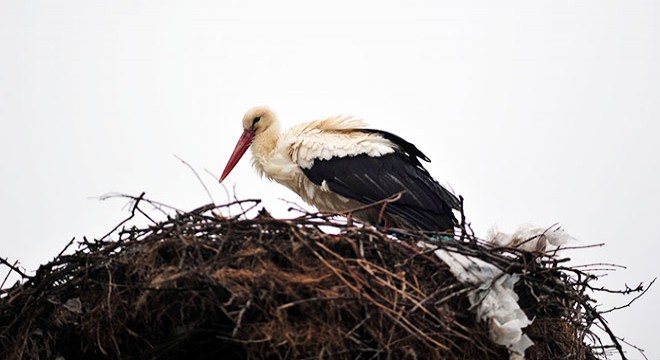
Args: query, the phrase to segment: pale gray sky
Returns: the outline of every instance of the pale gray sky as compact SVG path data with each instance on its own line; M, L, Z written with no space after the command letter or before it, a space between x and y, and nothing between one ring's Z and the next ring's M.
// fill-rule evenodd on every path
M607 243L604 247L573 252L574 263L610 262L628 266L604 278L601 284L615 288L649 281L660 273L656 259L660 235L655 229L660 217L660 121L660 1L640 1L334 1L317 4L309 1L246 2L232 1L0 1L0 150L3 156L0 216L3 232L0 253L32 270L57 254L72 236L101 236L126 215L123 201L100 202L91 198L113 191L137 194L145 190L149 197L187 210L208 202L205 192L188 169L172 156L177 154L199 170L219 203L224 201L224 191L203 169L219 175L241 131L240 118L252 105L269 104L286 125L337 114L350 114L364 119L374 127L393 131L419 146L433 160L428 170L466 198L467 215L480 235L494 224L511 231L521 222L548 225L558 222L582 244ZM645 349L650 359L660 359L657 331L660 291L657 286L631 308L608 315L614 332ZM227 180L241 197L260 197L275 214L286 215L281 198L297 201L297 197L280 186L259 179L246 161L242 161ZM604 308L624 303L629 299L599 296ZM642 356L628 349L631 360Z

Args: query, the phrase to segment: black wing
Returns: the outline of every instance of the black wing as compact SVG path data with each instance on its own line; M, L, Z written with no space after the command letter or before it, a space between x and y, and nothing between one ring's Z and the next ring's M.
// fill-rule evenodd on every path
M364 154L355 156L337 157L326 160L315 160L311 168L302 170L313 183L320 185L324 182L333 191L345 197L367 204L385 199L403 191L404 194L400 200L387 206L386 211L402 218L410 225L423 230L439 231L450 230L458 223L451 209L459 209L459 201L453 194L439 184L420 163L418 157L429 162L427 157L412 144L393 134L377 130L361 130L356 131L377 133L396 144L395 152L378 157L374 157Z

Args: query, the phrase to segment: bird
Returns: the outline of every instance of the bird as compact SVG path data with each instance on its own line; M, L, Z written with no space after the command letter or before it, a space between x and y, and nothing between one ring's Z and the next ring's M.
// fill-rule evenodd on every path
M460 203L456 196L433 178L420 161L430 162L429 158L413 144L390 132L368 128L362 120L347 116L336 116L297 125L285 132L281 132L280 123L275 113L268 106L257 106L247 111L242 120L243 131L224 169L219 181L223 182L250 147L252 151L252 165L260 175L283 185L299 195L306 202L314 206L321 212L344 213L354 209L353 217L371 225L439 232L452 232L457 225L457 219L452 210L459 210ZM392 198L399 194L398 200L386 203L385 208L364 206Z

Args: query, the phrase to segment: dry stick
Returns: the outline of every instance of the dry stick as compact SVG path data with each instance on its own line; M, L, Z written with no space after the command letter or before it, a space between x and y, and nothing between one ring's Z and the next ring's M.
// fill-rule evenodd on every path
M460 241L464 242L466 234L466 219L465 217L463 203L464 205L464 200L463 196L459 195L460 211L461 218L460 223L461 234Z
M228 208L234 205L236 205L246 203L254 203L251 208L261 203L262 199L246 199L242 200L236 200L229 202L225 204L217 205L216 204L215 209L222 208Z
M363 325L369 320L371 316L368 314L367 314L364 319L363 319L357 324L347 332L344 334L344 338L350 337L349 336Z
M165 215L167 216L170 215L161 208L162 207L172 210L179 214L186 212L182 210L170 205L150 199L137 197L135 196L122 193L109 193L98 197L98 199L104 201L108 199L115 198L126 198L134 201L139 199L148 203L154 207L154 209L158 210Z
M568 246L562 247L562 250L567 250L582 249L586 249L600 247L605 246L605 243L599 243L595 244L586 245L572 246Z
M5 290L4 287L5 284L12 272L12 270L10 269L5 276L5 277L0 285L0 294L3 294L9 292L9 290ZM14 266L19 262L15 260L14 265Z
M234 192L233 201L229 203L218 207L218 208L223 207L227 207L229 210L231 205L238 205L241 209L241 213L231 217L232 220L236 220L245 215L250 211L260 204L262 200L260 199L239 200L236 195L235 188L234 186ZM242 207L244 202L254 202L254 204L246 209ZM217 217L224 217L220 214L213 213Z
M398 193L385 200L381 206L381 208L379 212L378 219L379 223L384 223L384 219L385 211L388 205L401 199L401 198L405 192L406 191L402 191Z
M131 211L131 215L122 221L117 225L110 231L98 241L102 241L110 235L120 227L130 220L135 216L135 211L137 210L139 203L143 198L146 192L142 192L138 198L135 201L132 207Z
M223 189L225 193L227 203L231 201L231 197L227 188L225 184L224 183L220 183L220 185ZM209 175L215 180L217 180L217 176L212 173L211 171L205 168L205 172ZM231 209L229 208L228 209L230 218L231 216Z
M181 161L184 164L193 172L195 176L203 187L211 202L211 203L215 203L215 201L212 196L210 192L205 184L194 168L187 162L175 154L174 157Z
M427 302L435 297L444 291L448 291L449 288L454 288L458 287L458 288L462 287L462 284L452 284L446 287L439 288L435 291L429 295L409 310L409 313L413 313L419 308ZM444 298L436 301L435 304L440 304L444 302L450 298L454 297L458 294L459 295L473 290L469 288L464 288L449 294L449 295Z
M627 360L622 347L618 341L618 338L614 334L607 323L605 319L594 309L590 307L588 311L595 313L595 317L599 320L601 324L613 343L612 347L613 345L620 355L622 360Z
M521 242L514 245L513 247L516 248L520 248L524 245L536 239L539 239L546 236L547 233L551 230L556 227L555 231L560 230L559 223L555 223L545 229L542 233L534 235L527 239ZM555 252L559 249L550 249L552 250L547 250L550 252Z
M15 261L14 265L10 264L6 259L2 258L0 258L0 263L1 263L9 267L11 271L7 274L7 278L11 272L12 271L13 271L19 274L22 278L27 279L31 279L32 277L22 272L18 267L14 266L18 263L16 262Z
M241 326L244 315L247 310L251 305L252 301L252 299L248 299L246 303L241 309L239 312L234 328L232 332L232 338L235 338Z
M646 293L655 282L658 278L654 278L644 290L625 305L617 307L615 307L611 309L599 312L601 313L599 314L605 314L613 311L622 309L628 307L634 302ZM636 289L630 289L627 293L638 291L639 287Z
M644 354L644 350L639 347L632 344L628 342L624 339L622 338L620 338L618 339L627 345L637 350L644 358L644 359L649 360L647 356Z
M6 282L11 274L13 269L10 268L10 271L8 271L4 279L0 285L0 293L4 293L8 291L3 290ZM14 267L18 264L18 260L14 262L13 267Z
M392 196L373 203L353 208L348 210L333 214L331 215L337 215L348 216L352 213L377 207L381 206L385 206L390 203L397 201L401 198L405 191L397 193ZM379 213L379 219L384 209L383 207Z
M72 245L75 239L75 237L74 236L60 252L55 258L55 259L60 258L65 251Z
M357 299L356 297L340 296L336 296L332 297L315 297L307 298L290 302L285 304L283 304L277 307L277 310L284 310L291 307L302 304L312 302L332 301L339 300L353 300Z
M312 214L302 207L297 203L283 198L278 198L279 201L281 201L290 206L290 207L286 210L290 212L295 210L295 211L299 212L304 215L308 215Z
M644 291L643 283L640 283L637 287L633 289L626 286L626 289L622 290L615 290L607 289L603 287L597 288L593 287L589 287L591 290L617 294L621 294L626 295L635 292L646 291L645 289ZM654 278L649 285L649 287L654 283L657 278Z
M154 220L147 214L144 211L138 207L137 210L138 211L149 220L155 225L158 225L158 223Z
M598 262L599 263L594 263L579 265L572 265L573 268L592 268L596 266L609 266L613 268L623 269L627 269L627 267L625 266L612 263L608 263ZM607 291L607 288L602 290ZM609 270L613 270L615 269L611 269Z

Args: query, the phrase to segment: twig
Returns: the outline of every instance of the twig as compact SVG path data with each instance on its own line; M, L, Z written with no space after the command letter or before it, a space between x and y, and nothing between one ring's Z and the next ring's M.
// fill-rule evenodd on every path
M636 289L627 289L623 291L619 292L619 293L623 294L627 294L633 292L640 291L642 288L643 290L641 293L636 296L625 305L619 306L608 310L602 311L601 310L600 314L605 314L614 311L622 309L628 307L634 302L646 293L655 282L658 278L654 278L644 290L641 283ZM607 291L610 292L614 292L612 291Z
M460 239L461 242L464 242L467 235L466 226L466 218L464 212L464 199L462 195L459 195L460 213L461 216L460 223L461 234Z
M226 185L224 183L220 183L220 185L224 191L225 192L226 200L224 201L229 202L233 199L232 198ZM212 179L216 180L219 178L209 170L205 168L205 171ZM230 218L231 216L231 209L228 209L229 215Z
M105 235L98 240L102 241L105 239L113 233L120 227L130 220L135 216L135 212L138 207L139 203L143 198L146 192L142 192L138 198L134 200L134 203L132 207L130 216L129 216L118 224L110 231Z
M211 202L211 203L215 203L215 201L212 196L209 190L199 175L193 167L187 162L175 154L174 157L176 158L188 167L193 173L197 179L203 187Z
M620 341L633 348L639 352L644 358L644 359L649 360L647 356L645 354L643 349L628 342L623 338L619 338Z
M10 269L7 273L5 277L0 285L0 293L6 292L3 290L6 282L11 274L11 273L13 269L10 268ZM18 261L15 261L13 265L15 267L18 263Z
M31 279L32 277L28 275L23 272L17 267L15 265L17 262L13 265L8 262L7 259L1 258L0 259L0 263L1 263L7 266L13 271L19 274L22 278L27 279ZM7 278L9 275L8 273Z

